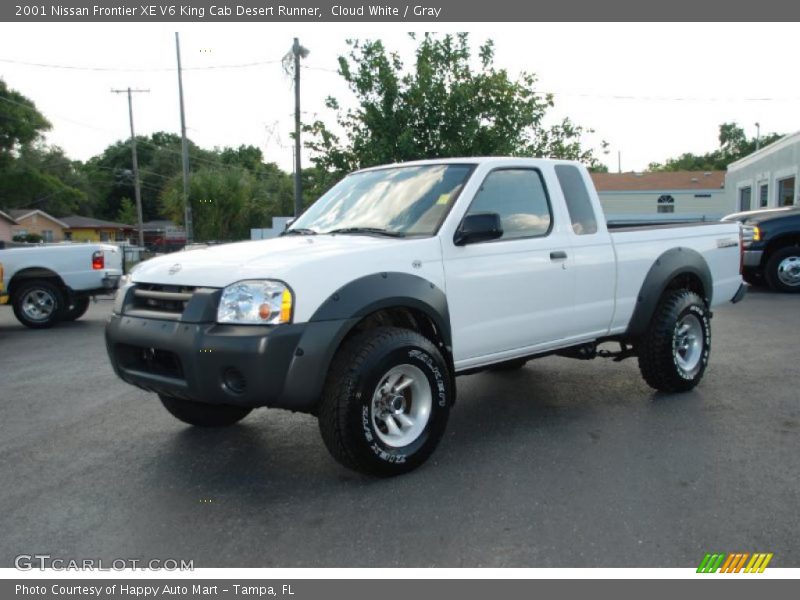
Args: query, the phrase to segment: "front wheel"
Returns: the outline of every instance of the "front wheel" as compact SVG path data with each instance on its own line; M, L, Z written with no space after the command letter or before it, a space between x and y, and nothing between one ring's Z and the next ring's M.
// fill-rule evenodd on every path
M792 246L791 247L783 248L774 252L767 262L765 272L765 276L771 288L775 291L793 293L800 293L800 247Z
M695 387L702 378L708 363L711 339L709 311L703 299L695 293L688 290L669 291L661 301L648 329L638 347L638 360L641 373L646 382L655 389L666 392L685 392Z
M219 405L202 403L159 394L161 402L170 414L187 424L204 427L220 427L232 425L244 418L251 412L250 408L227 405Z
M444 432L453 398L453 385L447 364L436 346L423 336L413 331L390 327L379 327L355 336L338 351L330 370L319 409L319 425L322 437L329 451L338 462L351 469L376 476L393 476L408 472L424 463L437 446Z

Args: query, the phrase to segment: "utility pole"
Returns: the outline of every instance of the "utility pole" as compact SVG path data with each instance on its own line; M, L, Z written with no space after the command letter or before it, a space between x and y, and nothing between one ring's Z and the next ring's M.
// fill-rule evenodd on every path
M179 33L175 33L177 64L180 110L182 149L183 194L184 212L186 243L189 244L193 242L193 232L192 211L189 199L188 189L189 177L189 168L188 145L186 134L186 130L183 89L182 82L182 74L180 50Z
M294 170L295 196L294 217L299 216L302 211L301 149L301 122L300 99L300 59L308 56L309 50L300 45L298 38L294 38L291 54L294 60L294 80L295 102L295 151Z
M755 149L757 152L760 148L760 124L761 123L757 122L755 124L757 131L756 141L756 145Z
M149 89L132 89L129 87L126 89L111 89L112 93L127 93L129 108L129 114L131 138L131 147L135 197L138 225L138 247L144 248L143 229L143 218L140 183L138 165L138 160L132 104L132 93L149 93Z

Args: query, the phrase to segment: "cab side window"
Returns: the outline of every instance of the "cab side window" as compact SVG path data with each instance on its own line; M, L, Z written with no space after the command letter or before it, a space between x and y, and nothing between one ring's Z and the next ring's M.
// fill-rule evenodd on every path
M551 229L552 215L547 195L540 172L535 169L520 169L510 168L493 171L486 177L466 214L487 213L497 213L500 217L503 229L503 234L500 240L531 237L539 237L547 235Z

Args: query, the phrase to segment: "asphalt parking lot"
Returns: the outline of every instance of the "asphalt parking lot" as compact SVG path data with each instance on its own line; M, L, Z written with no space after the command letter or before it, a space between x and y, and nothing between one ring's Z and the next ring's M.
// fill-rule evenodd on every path
M797 349L800 297L753 290L740 305L719 308L714 316L711 365L698 389L685 395L656 395L639 377L636 361L540 359L516 373L475 375L459 379L459 397L444 440L431 461L414 473L390 480L373 480L343 469L328 456L312 417L263 408L232 428L212 431L192 429L169 416L155 397L117 381L104 355L103 328L111 302L98 302L82 320L42 331L27 330L16 322L10 309L0 309L0 566L12 566L15 555L39 553L70 559L164 558L193 559L196 567L386 566L695 567L706 552L774 552L773 566L800 566L800 380Z

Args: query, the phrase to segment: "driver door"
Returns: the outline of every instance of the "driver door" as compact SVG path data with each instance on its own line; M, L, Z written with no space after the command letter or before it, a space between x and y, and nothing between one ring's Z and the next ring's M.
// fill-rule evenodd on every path
M458 246L451 240L443 240L444 266L453 337L453 350L457 369L462 369L535 351L563 337L573 310L575 280L571 266L569 236L556 226L554 214L541 171L534 168L513 167L496 169L488 173L474 197L466 214L493 212L500 216L504 234L499 239Z

